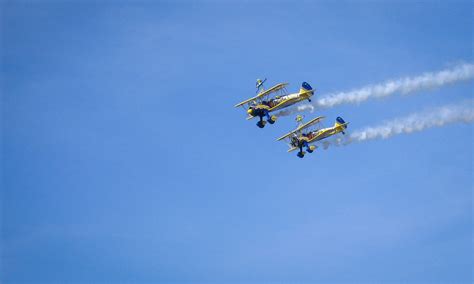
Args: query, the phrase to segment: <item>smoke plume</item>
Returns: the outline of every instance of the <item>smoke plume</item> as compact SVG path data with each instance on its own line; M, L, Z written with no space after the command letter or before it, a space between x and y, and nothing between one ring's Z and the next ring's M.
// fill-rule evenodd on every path
M474 78L474 64L464 63L442 71L425 73L421 75L413 77L407 77L394 80L390 80L384 83L366 86L361 88L345 92L340 92L329 94L315 100L311 103L296 106L286 110L280 111L276 116L286 116L298 112L307 110L311 111L315 108L327 108L336 106L342 104L357 104L373 98L378 98L387 97L397 93L404 94L409 94L419 91L438 88L449 84L453 84L458 82L470 80Z
M438 127L442 127L449 124L464 122L465 123L470 123L474 121L474 100L471 99L458 104L448 105L427 111L416 113L400 118L389 121L377 126L364 128L364 129L355 131L347 137L337 139L330 141L324 141L322 144L325 149L331 145L346 145L355 142L362 142L377 139L387 139L393 136L401 134L409 134L422 131L429 128Z

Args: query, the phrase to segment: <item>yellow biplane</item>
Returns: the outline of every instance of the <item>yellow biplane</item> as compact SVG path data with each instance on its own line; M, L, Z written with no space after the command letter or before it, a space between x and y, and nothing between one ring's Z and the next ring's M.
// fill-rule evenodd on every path
M260 91L257 95L238 104L234 107L247 107L247 120L257 117L261 118L257 124L258 127L263 128L268 121L271 124L275 123L277 117L274 115L270 116L269 113L292 105L303 100L311 101L310 97L314 94L314 91L308 83L303 82L299 92L289 95L285 87L289 84L287 83L280 83L266 90L263 87L263 83L266 79L262 81L258 79L256 84L257 92ZM264 122L263 117L267 117L267 121Z
M317 127L324 118L323 115L319 117L315 118L308 122L300 125L294 130L277 139L277 141L287 139L290 149L287 151L290 152L299 149L297 156L303 158L306 152L302 150L305 146L307 152L312 153L316 148L316 146L310 144L332 136L341 132L341 133L345 134L344 130L347 128L347 123L341 117L337 117L335 123L333 127L323 128Z

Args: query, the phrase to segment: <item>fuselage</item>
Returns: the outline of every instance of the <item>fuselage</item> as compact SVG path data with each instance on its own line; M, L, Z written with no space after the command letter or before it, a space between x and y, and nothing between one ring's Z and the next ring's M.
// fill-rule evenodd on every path
M323 139L327 138L338 133L342 131L342 129L340 130L339 131L338 127L328 127L330 128L325 128L315 131L310 132L307 137L311 140L308 142L314 142L319 141Z
M296 94L291 94L277 98L273 99L272 102L273 104L272 111L278 110L284 108L285 108L294 104L307 98L303 98L301 94L295 93Z
M303 100L308 99L314 94L312 93L306 93L302 94L298 93L293 93L295 94L291 94L275 98L268 101L263 101L263 102L252 107L253 111L252 116L258 116L263 115L264 112L268 112L268 113L282 109L290 106L294 104Z
M295 136L291 139L291 143L290 143L293 148L288 151L296 150L295 149L304 147L304 145L308 145L309 143L313 143L322 140L338 133L342 131L337 129L339 128L335 127L330 127L328 128L324 128L319 130L311 131L307 133L305 133L297 137Z

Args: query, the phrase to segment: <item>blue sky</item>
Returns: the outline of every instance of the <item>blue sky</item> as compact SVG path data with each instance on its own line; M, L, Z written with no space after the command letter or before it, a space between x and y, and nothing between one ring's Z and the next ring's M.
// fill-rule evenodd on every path
M289 91L296 91L303 80L309 82L320 95L447 67L460 62L472 62L472 2L423 1L419 2L239 2L119 2L44 2L10 1L1 3L2 107L2 283L117 282L150 283L195 282L206 283L421 282L472 282L472 255L473 125L460 124L392 138L317 151L302 160L286 152L287 146L273 140L294 127L293 117L286 117L262 130L244 119L244 112L233 108L234 104L254 94L255 78L267 77L269 83L290 82ZM305 116L326 115L328 125L339 115L350 121L349 131L433 106L438 106L472 97L473 82L466 82L410 96L399 96L322 110Z

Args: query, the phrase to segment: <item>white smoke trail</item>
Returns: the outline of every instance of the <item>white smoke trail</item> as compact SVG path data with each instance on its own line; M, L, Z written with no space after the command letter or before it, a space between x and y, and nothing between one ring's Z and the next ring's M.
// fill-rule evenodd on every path
M324 148L326 149L331 145L339 146L340 145L346 145L355 142L361 142L376 139L386 139L399 134L409 134L422 131L429 128L437 127L441 127L449 124L462 122L466 123L470 123L474 121L474 100L472 99L456 104L448 105L427 111L412 114L405 117L388 121L378 126L372 127L368 127L364 129L355 131L346 138L340 138L330 141L325 141L322 143Z
M326 95L316 100L312 103L297 106L290 109L284 110L276 114L278 116L286 116L295 113L307 110L312 111L316 108L327 108L342 104L357 104L372 98L380 98L389 96L397 93L406 94L424 90L438 88L448 84L452 84L463 81L474 79L474 64L463 63L452 68L434 72L425 73L421 75L413 77L407 77L394 80L390 80L384 83L366 86L359 89L352 90L347 92L340 92Z

